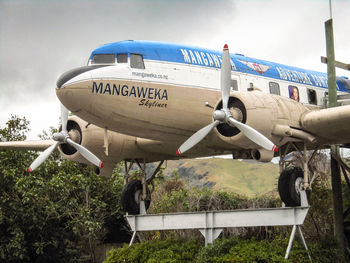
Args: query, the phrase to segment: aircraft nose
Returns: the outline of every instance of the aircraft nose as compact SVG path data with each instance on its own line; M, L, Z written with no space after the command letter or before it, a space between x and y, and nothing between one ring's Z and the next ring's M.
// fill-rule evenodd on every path
M63 84L67 83L70 80L86 72L102 67L106 66L104 65L93 65L91 66L85 66L77 68L75 68L64 73L59 77L56 84L57 88L58 89L62 88Z
M76 112L90 106L86 91L89 90L91 80L91 76L90 71L95 69L101 67L101 65L95 65L91 66L86 66L72 69L64 73L58 78L57 83L56 94L61 103L68 109L72 112Z

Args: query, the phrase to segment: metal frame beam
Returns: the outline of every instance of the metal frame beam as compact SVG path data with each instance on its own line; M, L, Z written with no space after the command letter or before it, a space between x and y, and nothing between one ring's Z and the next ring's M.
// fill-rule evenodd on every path
M268 208L246 209L242 209L223 211L211 211L161 214L135 215L126 215L126 218L133 232L133 236L129 246L134 242L136 233L144 231L176 230L195 229L199 230L205 238L205 245L212 244L217 239L224 228L241 227L274 226L293 226L293 230L286 253L286 258L288 258L294 238L296 227L298 229L306 250L309 251L299 226L303 224L309 209L306 192L301 190L301 206L297 207Z

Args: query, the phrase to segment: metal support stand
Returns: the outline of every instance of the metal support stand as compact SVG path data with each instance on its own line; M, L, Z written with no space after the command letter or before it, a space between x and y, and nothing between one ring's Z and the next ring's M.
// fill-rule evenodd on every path
M286 252L285 259L288 259L292 245L295 235L296 229L296 227L298 226L294 225L292 231L289 241L288 246Z
M136 232L145 231L176 230L193 229L197 229L201 232L205 239L205 245L212 244L219 236L224 228L237 227L277 226L293 226L293 228L286 254L287 259L291 250L296 230L298 228L301 238L311 260L307 246L300 227L304 221L309 209L306 192L302 190L300 191L301 199L301 206L297 207L268 208L250 209L241 209L225 211L210 211L187 213L176 213L145 215L127 215L126 218L131 228L134 233L130 245L134 242Z
M294 240L296 229L298 229L300 237L301 237L303 244L308 254L308 256L311 262L312 262L312 259L310 254L305 240L302 232L301 229L300 225L293 225L292 233L291 234L286 252L285 257L285 259L288 259L292 246L292 244ZM304 191L300 191L301 205L301 207L306 207L308 206L308 202L306 192Z
M223 230L224 229L216 229L210 228L208 229L201 229L199 230L205 239L205 246L207 246L209 244L213 244L216 239L217 239Z
M137 232L138 231L134 231L130 242L129 245L130 246L134 243Z
M300 237L301 237L303 244L307 252L309 258L312 263L312 259L307 246L300 226L298 225L294 225L292 231L289 241L285 256L285 259L288 259L292 246L292 244L294 240L296 229L298 229Z
M215 223L214 214L212 213L206 213L205 216L205 224L206 228L200 229L199 230L205 239L205 246L209 245L207 244L212 244L219 236L223 230L223 228L214 228Z
M145 206L145 203L142 199L140 202L140 215L145 215L147 214ZM142 240L142 239L138 232L136 231L134 231L131 239L129 245L130 246L134 243L136 236L136 234L141 242Z

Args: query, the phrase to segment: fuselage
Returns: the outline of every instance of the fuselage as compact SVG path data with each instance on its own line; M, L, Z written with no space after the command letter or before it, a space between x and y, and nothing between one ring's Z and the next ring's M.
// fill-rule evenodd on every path
M182 141L199 129L212 121L213 110L221 100L220 84L221 52L200 48L155 42L137 41L123 41L102 46L94 50L89 59L88 66L74 70L58 79L57 94L62 103L75 114L88 122L110 130L133 136L154 140L178 143ZM247 92L258 89L265 93L273 94L298 101L308 107L322 107L327 89L327 78L326 74L256 59L237 54L231 54L231 85L232 91ZM349 79L344 78L337 78L338 94L348 93L350 89ZM263 105L269 103L263 101L258 105Z

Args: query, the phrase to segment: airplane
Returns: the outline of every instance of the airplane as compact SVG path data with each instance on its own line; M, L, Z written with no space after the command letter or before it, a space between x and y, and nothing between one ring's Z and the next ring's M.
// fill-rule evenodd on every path
M307 151L315 151L322 148L329 148L332 143L350 147L350 106L344 101L339 107L327 108L327 74L247 57L241 54L230 54L226 43L222 52L196 47L159 42L127 40L104 45L93 50L89 57L87 65L70 70L60 76L57 81L56 93L61 103L61 128L49 141L0 142L0 149L23 149L43 151L27 170L32 173L57 148L65 159L94 165L96 174L109 176L116 162L125 161L126 180L122 193L122 203L124 210L130 214L139 214L142 202L148 208L150 204L150 187L164 160L171 160L232 154L233 159L253 159L267 163L279 155L281 172L278 184L279 195L287 207L300 205L300 189L310 190L312 177L307 165L314 155L308 155ZM303 155L303 168L292 166L285 160L286 155L296 150ZM346 96L350 91L350 80L346 77L337 77L337 87L339 96ZM141 171L142 176L137 180L131 180L129 173L135 163ZM146 163L160 162L154 172L146 175ZM68 110L74 115L68 117Z

